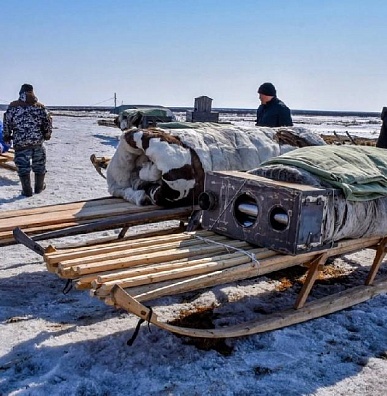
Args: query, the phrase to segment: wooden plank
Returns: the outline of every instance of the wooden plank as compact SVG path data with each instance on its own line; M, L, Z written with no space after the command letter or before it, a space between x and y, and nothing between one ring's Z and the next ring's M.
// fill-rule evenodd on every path
M221 260L232 259L243 255L243 253L226 253L222 255L210 257L207 255L202 255L196 256L192 259L190 258L186 258L153 265L137 267L133 269L124 270L108 271L86 275L76 279L76 287L79 287L83 289L88 288L92 288L92 280L99 284L108 280L121 279L133 275L137 275L155 273L172 269L184 268L195 265L213 262ZM265 249L261 248L253 249L252 246L248 252L250 254L255 251L260 252ZM152 287L158 287L157 285L164 282L160 282L152 285ZM273 251L268 253L275 254ZM129 273L133 270L133 274ZM91 292L94 296L94 291Z
M106 255L110 253L115 253L124 250L134 249L152 246L156 246L160 244L178 242L194 238L195 233L178 233L180 234L168 235L163 235L156 237L137 238L133 240L115 240L115 241L95 246L84 246L62 250L58 250L55 252L46 254L44 258L46 262L50 263L50 265L68 260L77 259L85 257L91 257L94 259L102 255ZM202 231L198 234L205 237L214 233L208 231Z
M255 256L257 260L275 255L278 253L262 248L251 248L242 253L240 252L219 254L218 256L210 257L203 257L191 259L177 260L173 262L163 263L157 266L147 266L138 268L138 270L133 270L132 275L129 271L123 271L122 276L127 275L128 279L132 277L148 274L156 274L164 271L183 269L196 266L203 265L223 264L227 267L246 263L249 259L246 253ZM174 283L172 285L171 279L163 280L158 280L154 277L151 284L147 284L126 286L125 289L130 288L130 294L135 295L147 293L149 298L156 298L164 294L157 294L159 289L165 289L165 286L170 286L168 292L174 294L180 287L174 288ZM96 280L93 285L96 286L103 282L122 279L121 274L118 274L119 278L115 279L115 274L108 273L105 275L102 274L96 278ZM93 294L100 296L107 294L104 291L97 288ZM179 282L183 279L193 279L183 276L179 276ZM152 291L152 296L148 293ZM212 270L217 272L217 269ZM198 283L196 280L196 287ZM176 277L172 279L178 279Z
M295 256L290 256L278 254L270 258L261 260L257 263L252 262L247 256L244 264L218 271L215 271L209 274L197 277L192 277L180 284L170 284L163 288L160 285L160 290L154 292L140 291L138 296L141 300L145 300L178 293L195 290L244 279L251 278L280 270L307 262L312 257L317 257L319 254L315 252L311 252ZM381 239L373 238L368 238L360 240L351 240L340 242L335 248L327 249L327 255L328 257L355 251L367 247L375 245ZM100 291L96 289L95 294L99 295Z
M10 170L15 171L17 171L17 167L13 163L5 162L0 162L0 167Z
M137 276L133 276L129 278L122 279L104 282L98 289L98 295L107 294L116 284L124 288L137 286L151 283L160 282L164 280L178 279L183 277L203 274L227 268L236 266L243 263L245 259L244 255L227 260L220 260L216 262L212 262L194 265L176 269L172 269L167 271L161 271L156 273ZM97 286L95 282L92 282L93 287Z
M34 239L39 240L48 239L44 237L44 232L50 232L58 230L62 230L80 225L87 224L92 224L98 221L100 219L92 219L90 220L76 221L64 223L53 224L49 224L38 226L31 227L27 228L24 228L24 232L31 236L34 236ZM14 230L7 230L9 231L0 232L0 246L6 246L4 245L15 243L15 241L12 232ZM38 233L39 237L35 237ZM108 217L110 219L114 219L112 218Z
M204 264L216 263L221 261L232 260L236 258L245 257L244 253L235 252L237 253L230 253L214 257L205 257L198 259L191 260L186 258L182 260L177 260L161 263L148 265L146 266L132 267L128 269L122 270L111 271L107 273L98 275L96 281L100 284L121 279L127 279L135 277L173 270L182 269ZM251 246L244 250L250 254L254 254L262 249L259 248L253 249Z
M47 239L51 239L66 236L84 234L111 229L115 229L130 225L131 227L153 223L159 223L174 220L186 221L194 208L190 207L180 207L178 208L167 209L158 210L158 209L145 212L135 212L127 214L122 214L111 218L97 219L99 221L93 221L85 224L81 224L67 229L63 229L42 234L34 237L35 241Z
M7 218L7 223L3 221L0 229L3 231L11 230L18 226L23 229L25 229L31 226L54 224L66 222L73 220L84 220L100 218L111 216L126 215L132 213L139 213L148 212L154 210L154 207L148 206L140 207L123 202L110 205L95 206L89 207L86 203L83 207L76 211L72 209L66 210L29 215L24 215L22 220L18 217Z
M7 218L18 217L29 215L38 214L49 212L54 212L65 211L71 209L75 210L80 209L86 204L91 207L93 206L97 207L101 205L112 205L118 203L125 202L122 198L106 197L102 197L104 198L99 198L88 200L77 201L71 202L52 205L48 205L30 208L21 209L6 211L2 212L2 216L0 220L0 225L3 220ZM127 205L131 205L128 201Z
M179 239L175 241L171 241L155 244L149 244L148 241L144 241L145 245L139 246L134 243L128 242L129 243L124 243L118 248L111 250L108 246L107 250L100 253L98 250L91 255L83 251L81 255L78 255L78 252L74 252L72 256L65 260L60 260L59 266L62 270L66 268L80 265L91 264L102 261L112 260L116 260L123 258L135 257L140 255L160 252L172 249L186 248L190 248L195 246L202 245L201 241L189 235L186 239ZM219 235L213 238L214 241L228 241L227 237ZM51 260L48 261L52 264Z
M68 278L76 278L82 275L110 270L120 269L141 264L159 263L176 259L187 257L191 257L198 254L213 254L227 250L223 245L215 245L213 246L202 246L190 248L176 249L172 249L165 251L139 255L132 257L101 261L95 263L73 266L62 270L61 263L58 267L58 274L63 277ZM236 241L229 241L227 245L237 248L242 248L246 246L246 242Z

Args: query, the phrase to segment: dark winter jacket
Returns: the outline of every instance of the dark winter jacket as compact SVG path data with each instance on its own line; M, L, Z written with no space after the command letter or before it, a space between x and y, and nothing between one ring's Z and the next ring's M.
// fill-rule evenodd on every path
M382 124L379 137L378 138L376 145L376 147L383 148L387 149L387 107L383 107L382 114L381 113Z
M272 97L274 98L267 103L260 105L257 110L257 116L256 125L259 126L275 127L286 126L293 126L290 110L283 102L276 97Z
M52 122L49 113L41 103L37 102L37 98L32 93L22 93L17 101L11 102L7 110L4 115L3 136L4 143L10 143L13 139L13 146L15 150L19 150L40 145L46 140L50 139L52 131Z

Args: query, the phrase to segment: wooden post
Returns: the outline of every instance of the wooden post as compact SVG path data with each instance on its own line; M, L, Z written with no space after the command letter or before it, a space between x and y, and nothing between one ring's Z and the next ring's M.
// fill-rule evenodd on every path
M310 292L318 275L319 271L319 266L325 263L327 257L327 253L323 253L314 259L312 261L308 271L306 279L302 288L299 294L295 304L295 310L303 307Z
M372 265L366 280L365 283L367 285L371 285L373 282L382 262L386 254L386 250L387 238L383 238L378 247L375 256L374 261Z

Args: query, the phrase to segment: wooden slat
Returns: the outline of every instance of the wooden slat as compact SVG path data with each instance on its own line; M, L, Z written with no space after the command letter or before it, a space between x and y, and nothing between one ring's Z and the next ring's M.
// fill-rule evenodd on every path
M115 253L122 250L126 250L146 247L151 246L157 246L160 244L169 242L170 243L192 239L195 234L193 233L178 233L180 234L168 235L163 235L156 237L149 238L149 237L132 240L114 241L108 243L95 246L84 246L62 250L58 250L53 253L47 253L44 258L46 262L51 265L68 260L76 259L84 257L97 257L101 255L106 255L110 253ZM203 231L198 233L201 237L213 234L207 231Z
M75 211L81 209L86 205L89 207L97 207L103 205L111 205L123 202L123 199L119 198L109 197L104 197L102 198L98 198L85 201L85 200L59 204L42 206L31 208L20 209L7 211L2 212L2 216L0 220L0 224L2 224L3 220L8 218L25 216L38 214L50 212L56 212L65 211L70 209Z
M169 241L164 243L152 244L148 244L141 246L137 246L133 243L124 243L119 248L111 250L107 247L108 251L99 253L97 249L94 255L87 255L84 251L80 257L76 252L71 259L60 261L59 265L61 270L63 270L69 267L73 267L90 263L92 264L96 262L116 260L122 258L134 257L146 254L156 253L173 249L190 248L203 244L201 241L191 236L189 238L173 241ZM227 237L218 235L213 237L213 241L227 241ZM149 241L144 241L145 243Z
M61 268L61 263L58 267L58 274L63 277L68 278L75 278L79 276L96 272L126 268L130 266L141 265L147 265L151 263L160 263L186 257L192 257L199 254L214 254L219 252L226 251L225 247L219 244L220 245L206 246L201 246L190 248L174 249L146 254L142 254L135 256L109 260L104 260L88 264L81 264L62 269ZM228 245L238 248L242 248L246 246L246 242L240 241L229 241Z
M169 279L162 281L153 288L153 286L145 290L147 286L143 286L143 291L141 286L135 290L136 296L142 300L189 291L195 290L235 281L262 275L305 263L320 256L322 252L311 252L293 256L279 254L274 252L274 254L265 256L257 262L252 262L250 257L245 255L241 259L238 265L223 269L209 272L205 275L191 276L183 281L183 277L178 281L173 281ZM373 246L379 242L381 238L368 238L361 240L351 240L339 242L337 246L333 248L325 250L327 257L355 251L367 247ZM91 293L100 298L109 300L109 291L113 283L107 286L101 285L96 282L92 283L94 289ZM123 281L124 289L129 286ZM131 290L136 288L132 283ZM157 283L153 278L152 283Z
M6 223L2 222L0 230L4 231L11 230L18 226L23 229L25 229L31 226L55 224L67 222L70 220L84 220L102 218L113 215L116 216L124 214L147 212L155 209L150 206L140 207L132 205L127 202L122 202L111 205L105 205L88 207L87 204L75 211L73 209L42 213L29 215L24 215L22 220L18 217L8 218Z
M148 206L140 207L130 203L120 198L108 197L104 197L95 199L54 205L48 205L40 207L1 212L0 221L0 246L3 246L15 243L12 232L14 228L19 227L28 235L33 236L36 240L40 240L97 231L122 227L120 223L122 219L129 218L127 224L132 226L131 217L133 215L133 223L139 222L136 216L143 215L144 216L148 213L155 213L161 209L157 206ZM54 234L46 236L46 233L54 233Z

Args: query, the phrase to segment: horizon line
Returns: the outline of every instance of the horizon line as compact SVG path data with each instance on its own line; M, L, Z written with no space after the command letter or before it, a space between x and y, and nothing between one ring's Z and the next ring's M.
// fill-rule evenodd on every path
M50 110L61 110L84 111L110 111L123 107L127 109L133 108L156 107L166 108L176 112L191 111L195 108L191 106L174 106L152 105L140 105L135 105L105 106L63 105L46 105L45 107ZM340 116L350 115L367 117L380 116L382 111L379 112L350 110L327 110L305 109L289 109L293 115L342 115ZM223 113L228 113L235 112L240 113L242 112L255 113L257 109L253 108L227 107L218 107L216 108L212 108L212 111ZM0 109L5 111L8 107L8 104L0 104Z

